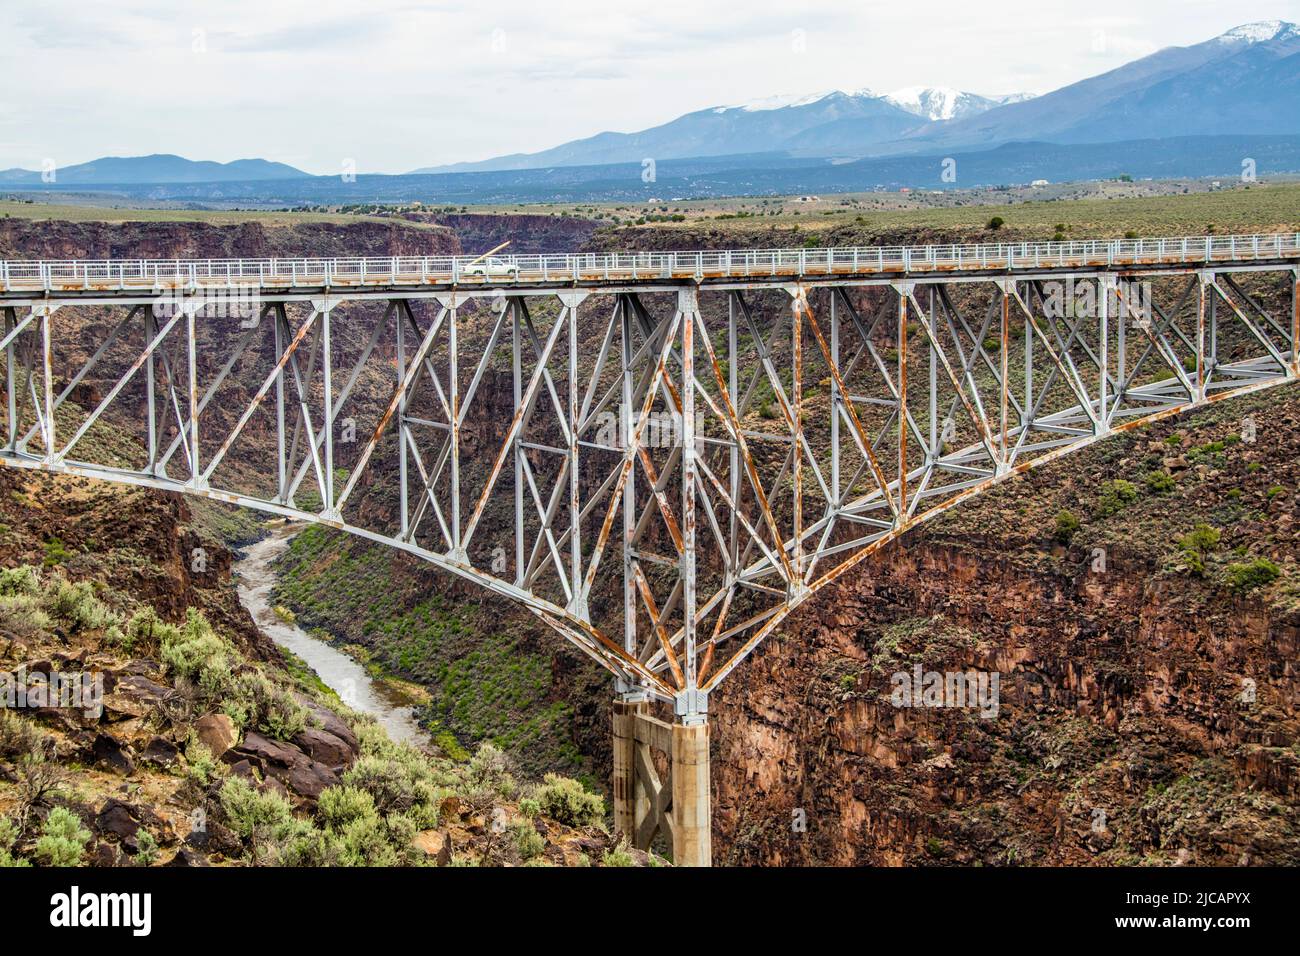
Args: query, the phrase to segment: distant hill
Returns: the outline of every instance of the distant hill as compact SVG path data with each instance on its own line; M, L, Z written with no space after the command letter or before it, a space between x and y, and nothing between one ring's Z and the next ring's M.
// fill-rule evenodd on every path
M307 173L285 164L258 159L245 159L224 163L191 160L171 154L155 154L141 157L106 157L89 162L56 169L54 173L54 185L121 185L151 183L193 183L277 180L307 177ZM0 185L20 184L29 185L43 185L42 172L23 169L0 170Z
M360 175L350 183L335 175L260 182L144 184L114 188L114 195L186 202L244 202L275 206L371 202L480 203L665 202L685 198L851 192L878 190L967 188L980 185L1027 184L1042 178L1054 183L1116 178L1238 177L1243 157L1254 159L1259 177L1300 171L1300 135L1268 137L1232 136L1145 139L1096 144L1010 143L991 149L874 157L847 162L770 153L658 162L656 182L643 182L640 163L548 167L541 169L408 175ZM957 182L943 181L944 159L954 159Z
M834 91L797 97L773 97L735 105L714 107L690 113L662 125L633 133L605 132L535 153L509 155L483 161L417 169L413 174L528 169L562 166L641 162L647 158L662 160L764 152L802 151L800 137L804 132L830 123L851 122L871 130L873 136L890 140L919 125L922 121L915 115L865 90Z

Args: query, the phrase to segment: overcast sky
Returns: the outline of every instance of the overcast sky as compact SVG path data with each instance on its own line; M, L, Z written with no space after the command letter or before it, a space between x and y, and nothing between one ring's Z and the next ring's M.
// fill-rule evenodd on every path
M405 172L417 167L539 149L604 130L631 131L662 123L690 110L781 94L867 87L881 93L909 85L945 85L980 93L1045 92L1167 46L1194 44L1247 21L1300 18L1300 0L1088 0L994 0L887 0L728 0L522 0L418 2L395 0L227 0L205 4L172 0L6 0L0 68L0 167L40 168L47 159L63 167L103 156L162 152L222 161L255 156L282 161L314 173L336 173L351 159L359 172Z

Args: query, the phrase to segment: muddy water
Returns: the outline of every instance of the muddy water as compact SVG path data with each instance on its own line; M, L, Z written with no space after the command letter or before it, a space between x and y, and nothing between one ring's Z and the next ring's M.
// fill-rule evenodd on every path
M334 647L309 635L294 623L284 621L275 613L271 594L276 578L271 565L287 548L292 537L301 527L296 525L283 525L275 528L270 535L247 548L235 565L239 598L263 632L277 644L303 660L351 708L373 715L394 740L428 749L430 736L414 720L411 707L397 698L393 691L374 681L359 663Z

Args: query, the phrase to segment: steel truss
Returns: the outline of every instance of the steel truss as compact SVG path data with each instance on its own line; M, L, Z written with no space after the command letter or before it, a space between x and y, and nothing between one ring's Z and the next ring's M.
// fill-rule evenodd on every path
M670 702L681 724L704 722L708 696L797 606L902 532L1011 476L1051 461L1116 431L1299 376L1300 310L1294 264L1215 264L1213 269L1026 271L999 277L952 274L914 280L809 277L784 284L633 283L594 291L508 287L260 296L249 315L213 317L212 292L190 288L163 309L137 292L1 301L8 431L0 459L8 466L77 475L203 496L345 531L403 551L525 607L616 677L621 700Z

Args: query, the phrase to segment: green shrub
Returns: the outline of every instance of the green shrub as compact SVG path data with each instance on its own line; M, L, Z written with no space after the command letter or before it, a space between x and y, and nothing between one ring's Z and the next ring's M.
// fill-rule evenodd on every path
M410 759L401 754L391 754L387 756L362 756L342 777L343 784L366 792L371 796L376 812L383 817L393 813L409 813L424 829L437 825L438 806L442 795L432 779L432 773L424 761Z
M42 826L41 835L36 841L34 853L45 865L53 867L73 867L81 864L86 844L91 840L91 833L85 829L77 815L65 807L56 807L50 811Z
M1108 517L1117 514L1137 498L1138 492L1136 486L1124 479L1114 479L1103 483L1096 512L1099 517Z
M497 797L508 799L512 797L516 790L516 783L511 772L508 758L501 750L491 743L482 743L470 761L466 773L465 782L470 791L470 799L479 803L487 803Z
M545 848L545 842L532 823L528 820L521 820L512 824L515 840L515 844L522 860L527 861L541 855Z
M41 750L45 735L33 721L8 708L0 708L0 760L13 760Z
M620 840L618 844L603 855L602 865L608 867L635 867L635 861L624 840Z
M321 793L318 803L317 812L323 824L331 829L340 831L359 819L376 817L375 802L370 792L346 785L328 788Z
M1229 564L1225 572L1229 586L1238 592L1247 593L1270 584L1280 576L1280 568L1268 558L1259 558L1250 562Z
M232 681L231 657L233 650L229 644L212 630L201 613L191 609L188 614L186 623L180 628L172 628L162 636L160 656L169 673L195 687L205 699L228 696Z
M1081 527L1079 519L1068 510L1063 509L1057 515L1055 521L1054 536L1056 540L1063 544L1069 544Z
M604 799L601 795L587 792L578 781L548 772L533 796L543 813L560 823L577 827L601 824L605 815Z
M1175 487L1175 480L1167 471L1153 470L1146 474L1144 479L1147 489L1155 494L1166 494L1172 492Z
M389 841L383 822L374 815L353 820L341 833L340 864L346 866L361 866L374 867L395 866L398 861L397 853Z
M186 776L200 787L206 787L220 775L223 766L215 757L209 748L199 741L197 737L191 737L185 750L186 768Z
M159 845L149 830L142 827L136 833L137 847L136 860L143 866L151 866L157 861L159 854Z
M0 596L35 595L39 593L41 588L40 573L38 569L29 565L22 565L11 569L0 569Z
M253 861L259 863L266 845L278 829L292 824L292 807L286 799L273 791L262 792L256 789L241 777L233 776L222 787L219 795L222 808L231 828L240 836L250 843Z
M21 868L30 867L30 863L21 857L14 855L13 851L17 843L20 832L16 823L8 817L0 816L0 868Z
M64 622L75 632L106 629L111 625L120 623L120 618L98 599L91 584L86 581L73 583L59 577L46 591L46 607L53 617Z
M1204 523L1197 525L1190 533L1179 539L1178 546L1183 551L1185 562L1191 570L1197 574L1205 574L1205 560L1219 544L1222 535L1218 530Z
M309 714L288 689L275 681L259 668L252 668L235 676L230 682L229 698L223 704L223 711L242 728L253 728L276 739L288 740L306 728Z

